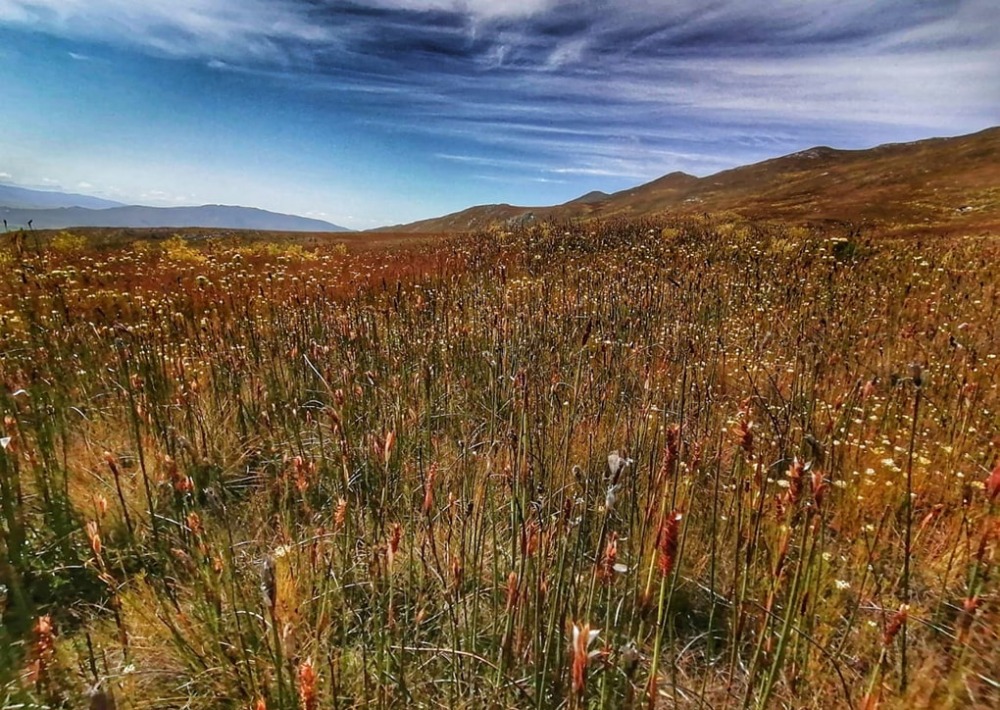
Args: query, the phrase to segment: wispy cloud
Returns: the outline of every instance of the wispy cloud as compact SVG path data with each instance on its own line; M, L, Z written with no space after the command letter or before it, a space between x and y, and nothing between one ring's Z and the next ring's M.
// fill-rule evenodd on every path
M281 0L241 0L240 4L219 0L93 0L0 0L0 23L26 26L65 36L102 40L138 45L162 54L178 56L220 56L275 60L285 56L280 46L286 42L316 43L330 40L331 34L327 28L311 24L300 4Z
M140 198L143 201L153 205L170 206L192 204L196 203L196 195L192 194L176 194L169 191L157 189L152 189L141 193Z
M53 33L136 45L164 55L205 57L213 67L285 70L291 79L304 74L358 89L358 74L369 91L409 87L417 102L429 92L474 109L484 93L537 102L559 95L575 110L586 107L586 100L612 102L622 109L649 105L780 112L809 105L825 116L831 108L847 119L857 110L887 120L913 120L915 105L936 107L928 122L944 123L940 101L948 94L950 109L981 114L1000 92L986 68L1000 57L1000 40L992 29L996 4L988 0L913 3L909 0L819 2L735 0L707 3L696 0L590 0L377 0L369 3L298 0L59 0L0 0L0 23L27 26ZM466 97L459 93L471 83L483 90Z

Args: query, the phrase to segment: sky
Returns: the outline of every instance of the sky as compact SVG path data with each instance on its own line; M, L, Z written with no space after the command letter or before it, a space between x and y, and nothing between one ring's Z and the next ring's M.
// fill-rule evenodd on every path
M818 145L849 148L967 133L1000 124L1000 18L997 0L377 0L368 3L321 0L0 0L0 182L76 192L144 205L238 204L320 218L355 229L414 221L485 203L558 204L593 190L620 191L679 169L700 176Z

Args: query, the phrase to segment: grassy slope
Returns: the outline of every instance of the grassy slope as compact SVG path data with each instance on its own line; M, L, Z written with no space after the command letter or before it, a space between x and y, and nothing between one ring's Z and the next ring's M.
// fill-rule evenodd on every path
M675 173L636 188L619 192L602 201L533 208L498 205L471 208L455 214L391 229L398 232L450 232L484 228L493 223L522 217L526 214L563 220L617 216L644 217L663 212L687 213L732 211L745 217L791 220L797 222L845 222L900 225L912 230L993 230L1000 222L1000 127L970 135L883 146L861 151L841 151L822 147L701 178Z

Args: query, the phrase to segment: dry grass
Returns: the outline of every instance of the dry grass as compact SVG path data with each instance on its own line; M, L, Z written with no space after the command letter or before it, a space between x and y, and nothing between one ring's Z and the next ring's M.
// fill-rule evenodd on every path
M218 241L122 246L32 249L10 258L0 296L3 450L0 454L0 697L7 706L155 708L480 707L995 707L1000 701L996 560L998 517L1000 243L991 237L844 239L733 220L610 222L581 228L550 225L377 251L302 243L286 247Z

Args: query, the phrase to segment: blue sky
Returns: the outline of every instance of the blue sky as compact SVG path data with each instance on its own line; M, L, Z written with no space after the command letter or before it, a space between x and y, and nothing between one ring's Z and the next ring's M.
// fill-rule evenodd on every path
M479 203L553 204L595 189L618 191L678 169L700 175L821 144L847 148L970 132L1000 123L1000 36L996 0L569 0L378 0L364 3L309 0L0 0L0 181L86 193L133 203L161 205L226 203L319 217L356 229L433 217Z

